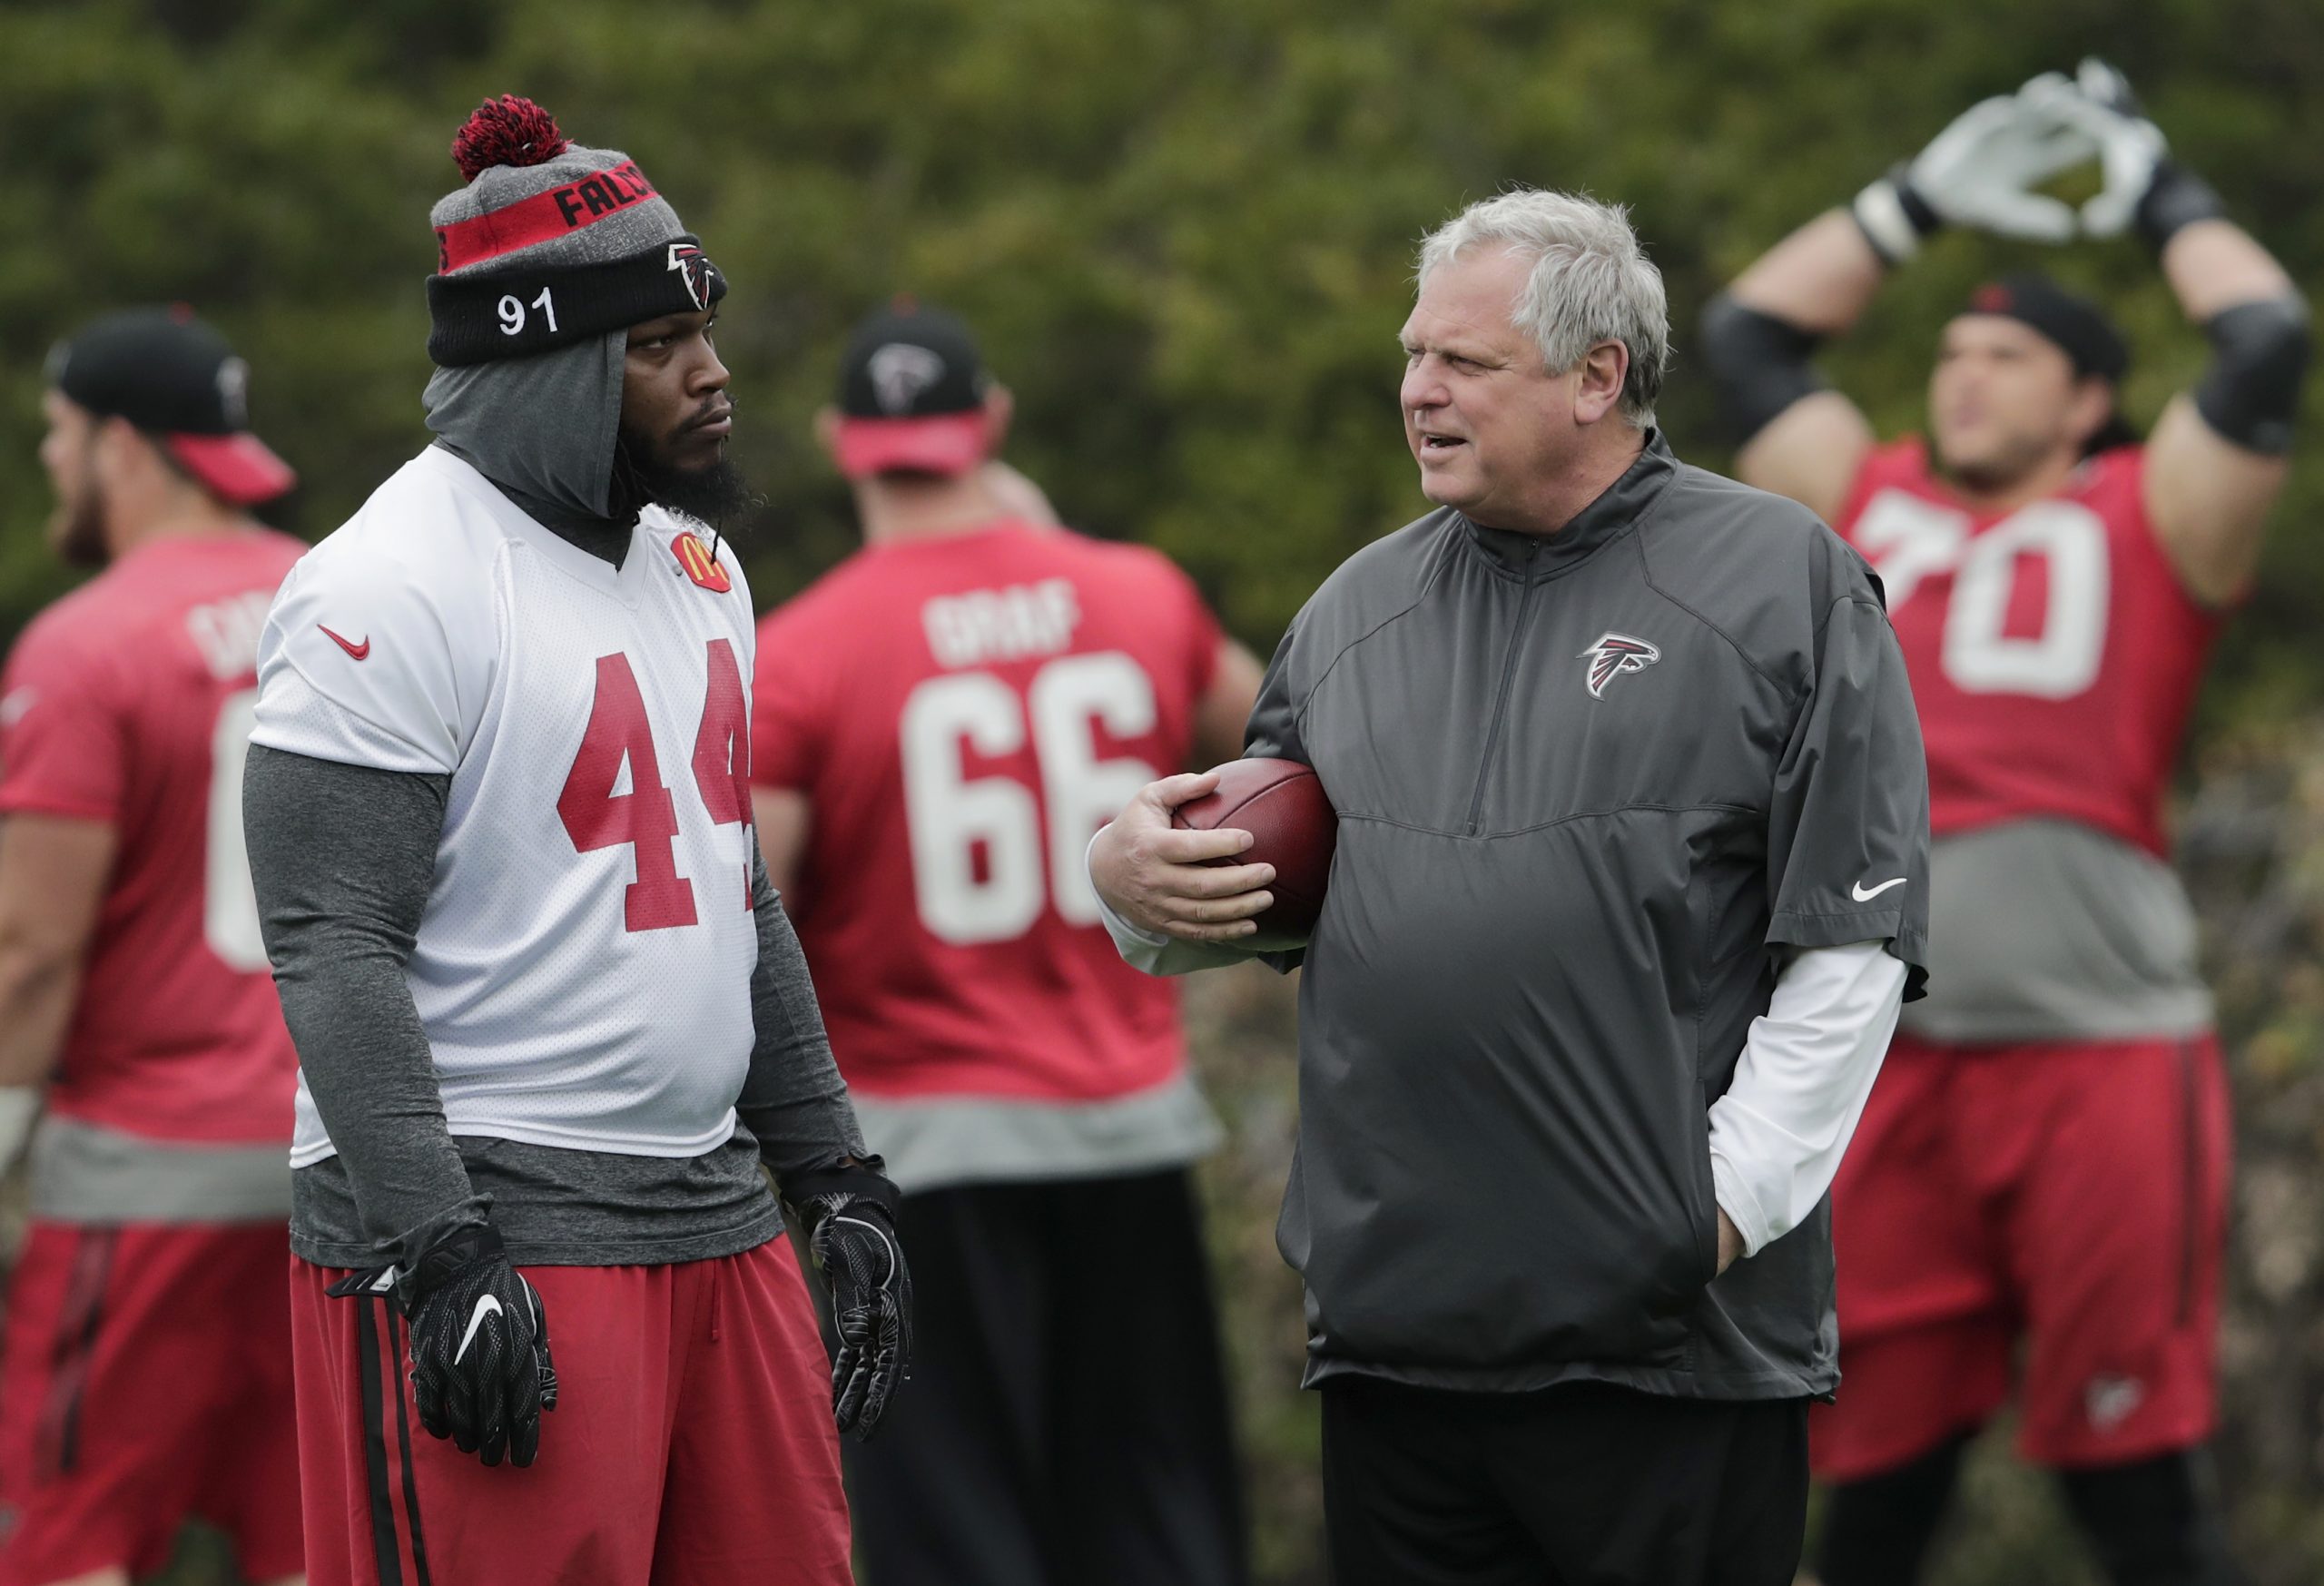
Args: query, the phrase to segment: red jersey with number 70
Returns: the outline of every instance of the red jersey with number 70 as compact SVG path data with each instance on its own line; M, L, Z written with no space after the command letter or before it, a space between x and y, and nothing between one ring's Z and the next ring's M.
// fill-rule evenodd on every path
M54 1112L159 1140L186 1143L257 1143L290 1139L296 1064L260 935L241 822L241 780L254 705L257 639L278 584L306 547L288 536L255 529L150 541L40 615L16 641L0 683L0 814L57 816L111 826L117 850L84 959L83 979L48 1103Z
M1929 761L1933 830L1938 837L2034 816L2072 820L2162 855L2162 797L2221 617L2184 591L2143 509L2144 448L2112 448L2083 462L2060 494L2003 513L1971 511L1933 473L1923 441L1914 438L1876 448L1856 478L1837 528L1878 570L1912 683Z
M808 795L813 827L791 903L838 1060L850 1086L869 1097L978 1096L1058 1102L1105 1100L1169 1082L1184 1063L1175 988L1125 965L1103 926L1084 860L1090 839L1148 782L1184 767L1196 704L1209 683L1222 635L1187 576L1155 551L1007 520L969 534L865 548L761 625L753 706L753 780Z

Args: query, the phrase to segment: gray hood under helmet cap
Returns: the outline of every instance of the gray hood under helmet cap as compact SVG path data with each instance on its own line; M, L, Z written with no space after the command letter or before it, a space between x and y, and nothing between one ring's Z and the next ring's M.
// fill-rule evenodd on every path
M554 527L578 522L603 523L610 517L610 482L622 397L626 330L613 330L584 342L521 359L436 369L424 390L428 426L445 448L468 461L531 516Z
M571 143L546 111L527 100L506 95L479 107L454 141L452 153L468 183L438 202L430 214L438 246L438 270L427 282L432 322L428 353L438 367L423 393L428 428L527 511L555 526L609 519L627 328L668 313L708 310L725 294L727 281L627 155Z

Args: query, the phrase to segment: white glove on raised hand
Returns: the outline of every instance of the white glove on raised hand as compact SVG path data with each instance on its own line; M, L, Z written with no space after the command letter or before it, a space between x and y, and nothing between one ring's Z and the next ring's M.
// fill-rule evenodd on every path
M2085 124L2062 114L2051 96L2021 94L1987 99L1955 120L1908 165L1905 178L1930 209L1945 221L2024 240L2063 243L2074 234L2074 213L2063 202L2032 191L2063 172L2099 155L2099 143Z
M2099 146L2090 130L2062 113L2048 94L2028 97L2022 93L1988 98L1961 114L1907 164L1863 190L1854 203L1855 217L1876 250L1893 264L1916 253L1920 239L1944 222L1964 225L2021 240L2062 243L2075 234L2075 212L2065 202L2032 191L2067 169L2097 157Z
M2043 115L2080 129L2094 144L2103 174L2103 190L2081 206L2081 229L2085 235L2102 238L2118 236L2130 228L2169 154L2168 141L2158 126L2146 117L2124 76L2097 56L2083 59L2073 80L2053 72L2030 81L2019 94Z

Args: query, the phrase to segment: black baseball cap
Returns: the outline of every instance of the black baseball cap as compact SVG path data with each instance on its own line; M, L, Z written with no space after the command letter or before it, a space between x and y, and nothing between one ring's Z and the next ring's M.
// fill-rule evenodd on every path
M962 321L944 310L901 299L859 323L842 359L838 404L841 416L836 448L839 467L850 479L898 471L958 476L981 464L990 453L992 435L984 402L990 381L973 336Z
M2064 289L2045 276L2024 271L1983 284L1972 295L1964 313L2001 315L2021 320L2051 340L2067 355L2077 375L2119 381L2129 367L2130 350L2121 332L2094 303Z
M120 418L154 437L177 463L222 502L250 506L282 495L297 483L294 470L249 430L247 409L248 367L219 332L181 307L124 310L101 318L52 350L47 367L48 385L94 416Z
M2063 288L2048 277L2034 272L2018 272L1982 285L1972 293L1963 313L2002 315L2025 324L2063 350L2078 378L2095 378L2118 385L2130 365L2130 349L2121 331L2095 303ZM2136 442L2138 434L2117 409L2085 445L2085 456Z

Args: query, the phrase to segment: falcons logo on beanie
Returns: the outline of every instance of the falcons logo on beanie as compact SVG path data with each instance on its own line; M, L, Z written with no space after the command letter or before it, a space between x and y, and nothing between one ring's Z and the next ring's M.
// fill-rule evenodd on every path
M1606 685L1620 674L1640 672L1659 660L1659 648L1649 642L1610 632L1576 657L1590 661L1587 677L1588 691L1593 698L1602 698Z
M690 242L673 242L668 245L667 270L679 273L689 298L697 310L708 310L711 301L710 286L715 268L699 245Z

